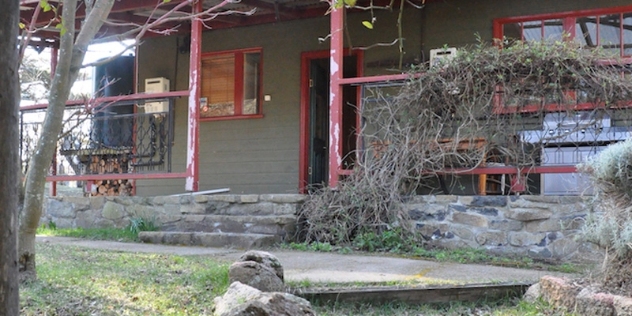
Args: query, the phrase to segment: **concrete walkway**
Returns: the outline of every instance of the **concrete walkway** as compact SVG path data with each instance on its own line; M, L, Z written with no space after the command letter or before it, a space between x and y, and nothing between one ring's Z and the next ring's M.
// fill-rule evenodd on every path
M470 264L444 263L422 260L392 257L381 255L347 254L312 252L305 252L286 250L273 249L268 251L278 257L285 269L285 279L289 281L301 281L337 283L360 282L409 281L417 281L421 284L462 284L485 283L525 282L537 282L542 275L565 275L561 273ZM234 261L245 251L236 249L177 246L90 240L64 237L45 237L37 236L37 242L89 248L129 252L171 254L187 256L192 255L199 255L212 257L219 260Z

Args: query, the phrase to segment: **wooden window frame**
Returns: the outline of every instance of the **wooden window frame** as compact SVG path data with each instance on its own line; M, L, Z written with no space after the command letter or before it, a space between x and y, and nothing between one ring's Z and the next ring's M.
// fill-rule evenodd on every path
M233 55L234 59L234 114L232 115L208 117L201 116L201 110L199 114L199 120L203 122L208 121L235 120L240 119L252 119L263 118L264 116L262 112L263 106L263 49L259 47L255 48L241 49L202 53L201 57L201 64L206 59L223 55ZM243 114L244 96L244 55L249 53L259 53L260 55L259 69L257 77L259 88L257 92L257 114ZM202 77L200 84L202 84L203 79Z
M563 21L563 31L569 35L565 40L570 41L574 40L577 32L576 27L577 19L584 17L620 14L620 23L623 24L623 14L628 13L632 13L632 5L614 7L562 12L499 18L493 20L493 38L496 45L502 46L502 42L504 37L503 26L507 24L512 24L536 21L541 21L557 19ZM509 114L518 112L523 113L531 113L543 110L546 112L558 112L567 108L562 109L558 104L537 104L522 106L513 106L507 107L502 99L501 94L497 93L494 99L494 114ZM573 106L572 110L590 110L605 106L603 104L583 103L579 103ZM624 44L623 31L620 29L619 39L621 43L620 52L620 57L624 59L623 63L628 63L632 62L632 58L628 55L624 55L625 49ZM597 24L596 36L596 45L599 46L599 24ZM631 105L627 102L621 102L629 104L622 104L617 107L628 107ZM571 97L575 95L575 91L568 91L568 95ZM604 60L604 65L613 61ZM522 39L523 41L525 36L521 33ZM545 34L541 34L543 39ZM544 32L544 27L541 31Z

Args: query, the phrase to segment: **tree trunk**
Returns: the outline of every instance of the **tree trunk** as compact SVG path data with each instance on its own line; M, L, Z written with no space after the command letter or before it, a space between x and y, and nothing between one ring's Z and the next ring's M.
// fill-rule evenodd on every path
M19 90L17 37L19 18L19 0L0 0L0 5L4 8L0 12L0 61L0 122L0 166L4 169L0 173L0 315L19 315L19 307L18 274L17 253L18 189L20 183L18 178L19 162L19 137L18 133Z
M114 0L96 0L93 7L89 11L80 31L75 38L75 14L77 6L77 0L63 0L62 21L64 31L60 41L59 58L52 82L46 115L43 125L42 132L37 144L37 148L30 161L27 173L24 199L19 236L19 269L23 280L36 278L35 263L35 236L44 204L44 194L46 178L52 157L55 153L56 144L62 127L64 109L69 96L71 86L75 82L82 64L88 45L102 25L111 10Z

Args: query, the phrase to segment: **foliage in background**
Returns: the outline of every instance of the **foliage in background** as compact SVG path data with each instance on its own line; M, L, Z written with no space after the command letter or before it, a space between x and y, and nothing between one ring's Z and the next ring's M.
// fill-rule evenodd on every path
M461 50L452 61L431 68L425 64L410 70L411 77L398 88L391 85L366 90L366 97L361 114L366 124L359 135L367 149L358 153L353 174L343 179L335 189L327 188L315 190L299 212L300 229L297 240L304 242L327 242L333 245L351 244L358 235L371 232L377 236L397 227L403 238L422 243L401 203L409 196L424 188L447 168L472 169L493 158L509 166L526 167L537 165L542 146L566 135L554 135L529 143L520 142L520 132L526 129L540 129L547 110L543 104L556 105L559 111L572 113L574 105L590 102L600 105L595 110L595 119L600 119L607 109L617 106L619 102L632 96L632 83L621 75L622 68L616 65L602 62L604 58L611 57L598 50L579 49L573 42L532 42L508 45L503 49L484 44ZM524 106L541 105L528 112L520 111ZM585 126L578 126L567 133L578 131ZM574 96L567 94L569 90L575 90Z
M607 263L603 272L603 281L605 285L613 289L619 289L632 294L632 284L628 281L632 270L632 139L628 140L608 146L596 157L580 166L580 170L589 175L594 184L595 196L593 203L596 209L587 219L582 229L582 237L587 240L596 244L608 252Z

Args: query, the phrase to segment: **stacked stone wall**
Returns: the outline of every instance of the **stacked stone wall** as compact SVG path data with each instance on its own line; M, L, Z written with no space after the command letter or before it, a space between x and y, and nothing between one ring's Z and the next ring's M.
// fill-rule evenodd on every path
M567 197L559 196L526 196L418 196L411 198L406 205L408 213L417 228L428 242L433 245L450 248L461 248L465 247L484 248L497 253L525 255L539 259L573 260L574 261L599 260L601 254L594 245L576 240L577 235L589 211L590 205L585 198L574 196Z
M54 222L58 228L94 228L115 227L122 228L128 226L131 219L138 218L152 221L156 224L170 230L174 230L192 221L203 219L206 216L272 216L283 217L294 216L300 205L305 199L304 195L290 194L267 194L263 195L200 195L141 197L49 197L40 223Z
M540 259L584 261L601 259L601 254L595 246L577 241L576 236L589 211L589 203L581 197L539 196L436 196L429 195L410 197L405 206L414 224L430 245L449 248L473 247L486 249L496 253L525 255ZM284 231L292 231L291 226L295 226L295 215L306 196L293 194L269 194L265 195L216 195L140 197L53 197L48 200L42 223L54 222L59 228L73 228L126 227L134 217L155 221L163 230L184 231L204 226L210 221L217 221L212 225L229 228L240 225L227 218L232 215L257 217L267 216L277 218Z

